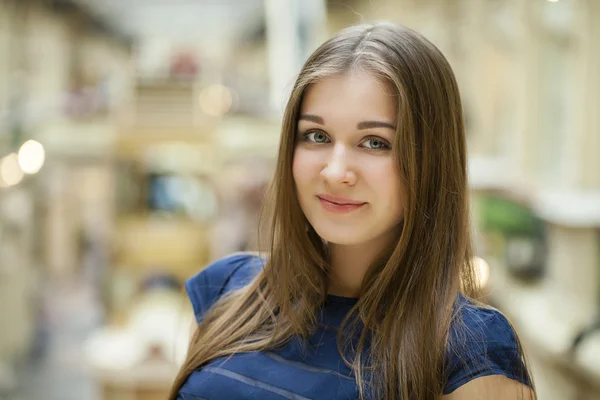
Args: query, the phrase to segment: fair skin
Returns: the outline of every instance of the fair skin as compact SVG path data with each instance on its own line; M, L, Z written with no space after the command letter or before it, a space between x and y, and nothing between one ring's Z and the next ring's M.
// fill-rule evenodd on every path
M397 236L395 232L402 220L404 212L400 179L392 155L391 147L395 134L396 108L392 96L381 83L366 73L357 71L343 76L329 78L311 86L305 95L298 125L298 142L294 156L293 172L300 204L305 215L319 236L328 241L331 258L331 273L329 283L329 293L353 298L358 295L363 277L370 263ZM337 204L351 201L363 203L356 210L329 210L318 196L334 196Z
M311 85L304 97L299 118L297 143L294 155L293 172L299 203L307 219L318 235L328 243L331 270L328 283L328 292L337 296L357 297L366 271L375 258L397 237L404 213L401 179L392 155L391 147L396 133L396 105L394 97L387 87L367 72L354 71L343 75L330 77ZM447 400L465 400L478 399L501 400L533 399L527 387L516 381L500 376L489 376L474 379L443 398Z
M443 396L443 400L468 400L472 399L485 400L534 400L535 397L531 389L517 381L513 380L501 375L492 375L475 379L460 387L452 393L446 396Z

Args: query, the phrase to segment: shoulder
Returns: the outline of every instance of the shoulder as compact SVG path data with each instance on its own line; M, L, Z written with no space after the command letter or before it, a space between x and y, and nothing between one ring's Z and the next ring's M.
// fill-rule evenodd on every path
M448 395L443 396L443 400L468 400L475 399L498 400L532 400L536 399L535 391L529 387L516 380L507 377L502 375L490 375L475 379L462 386Z
M451 328L451 345L457 346L467 344L472 345L471 341L475 339L481 340L483 344L494 346L497 345L516 345L516 336L514 330L506 317L498 310L491 307L477 305L467 298L460 296L457 302L456 315Z
M218 260L208 265L198 273L187 280L185 284L186 290L191 302L196 319L199 322L207 310L226 292L244 287L255 277L262 268L264 260L254 253L237 253Z
M530 383L517 336L512 326L506 317L499 311L495 309L476 305L467 299L461 296L457 302L457 313L451 327L449 339L446 369L447 382L444 391L445 395L476 378L495 375L502 375L513 380L529 385Z

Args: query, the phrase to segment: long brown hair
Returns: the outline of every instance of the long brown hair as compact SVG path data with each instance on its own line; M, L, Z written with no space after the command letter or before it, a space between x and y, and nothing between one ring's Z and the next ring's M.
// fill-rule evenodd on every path
M465 132L460 95L451 67L440 51L424 37L412 30L388 23L362 25L345 29L319 47L305 63L294 86L283 117L281 140L275 174L265 203L265 220L269 245L265 265L251 284L220 299L205 316L193 335L187 357L173 385L170 399L175 400L178 390L193 371L215 358L240 352L261 351L283 345L294 336L308 337L316 326L316 312L326 299L328 266L327 248L308 223L298 203L292 172L298 117L303 96L308 86L319 80L360 68L373 74L392 88L397 96L398 119L394 153L405 192L405 215L399 239L371 267L364 278L359 301L344 322L338 338L339 349L354 372L362 398L372 395L376 398L395 399L436 399L441 398L444 384L444 364L450 327L456 311L455 302L459 293L471 297L476 295L475 275L472 264L467 181ZM360 337L356 348L347 345L356 333Z

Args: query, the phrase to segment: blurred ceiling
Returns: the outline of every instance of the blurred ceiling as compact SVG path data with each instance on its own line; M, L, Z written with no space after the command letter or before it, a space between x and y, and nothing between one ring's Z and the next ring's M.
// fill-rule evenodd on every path
M88 10L108 24L127 34L139 39L159 36L175 40L194 40L198 39L205 41L230 39L234 40L243 37L250 31L261 25L264 18L264 0L75 0L78 4L85 6Z

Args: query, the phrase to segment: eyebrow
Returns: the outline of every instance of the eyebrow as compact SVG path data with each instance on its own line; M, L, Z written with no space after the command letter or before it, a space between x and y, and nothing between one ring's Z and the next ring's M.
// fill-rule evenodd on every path
M363 121L357 124L357 129L362 130L374 128L380 128L378 127L393 129L391 130L396 130L396 126L392 124L386 122L380 121ZM299 116L299 120L304 120L313 122L321 125L325 125L325 122L323 118L319 116L310 114L303 114Z

